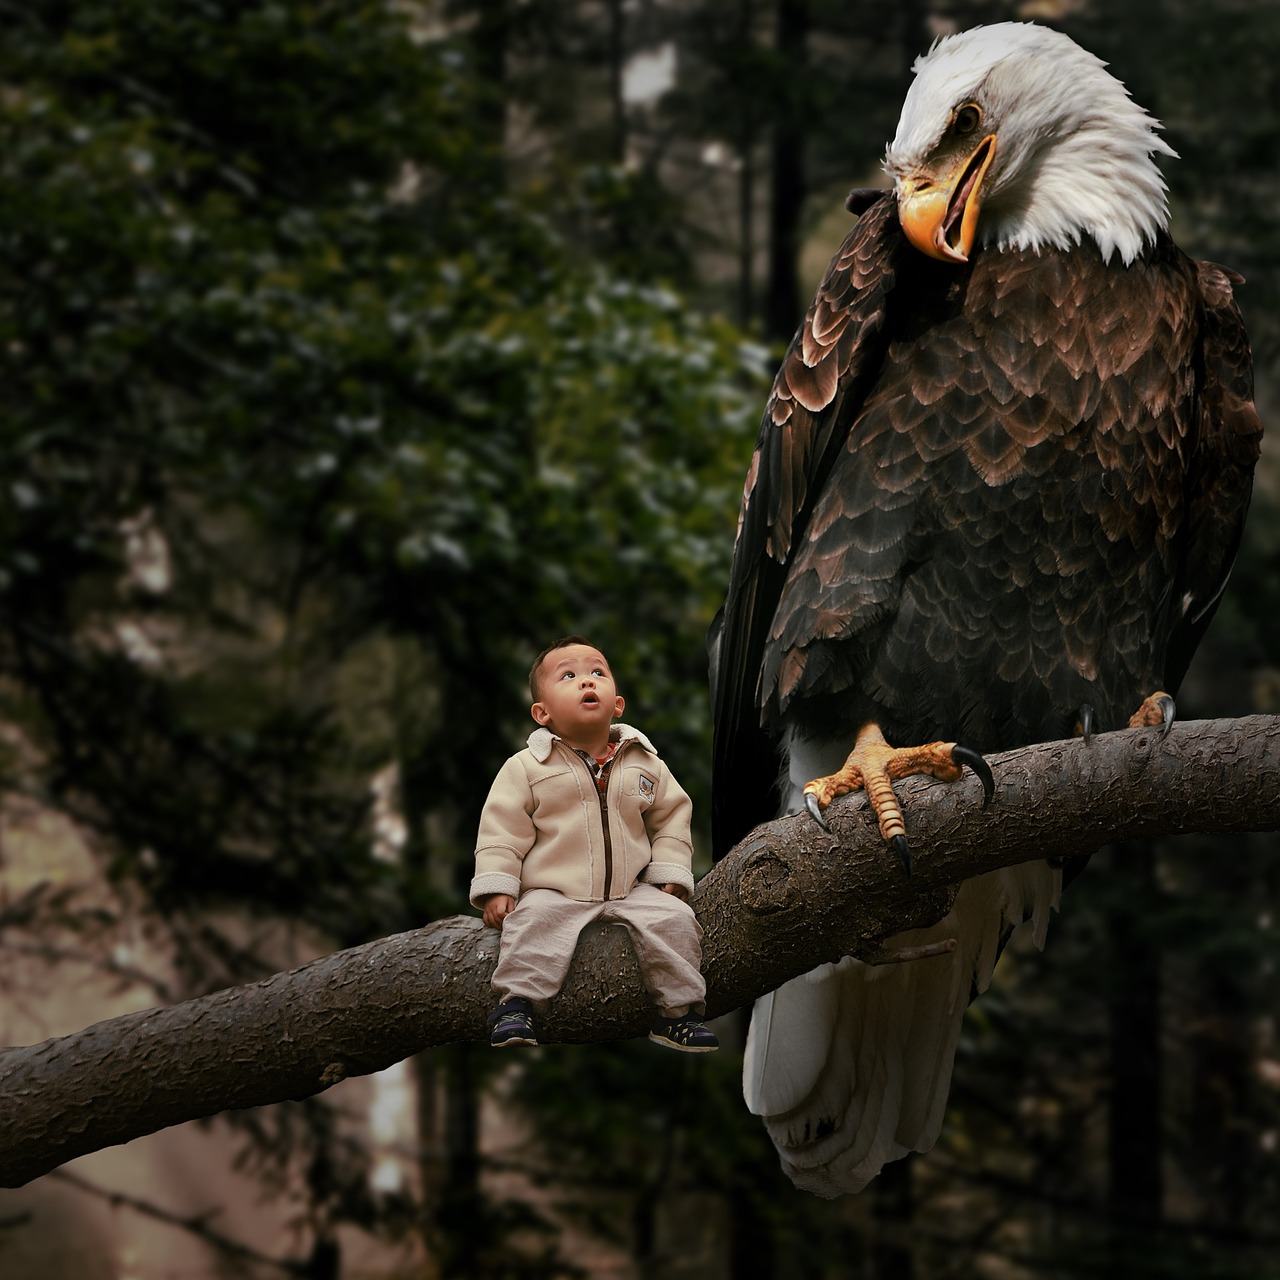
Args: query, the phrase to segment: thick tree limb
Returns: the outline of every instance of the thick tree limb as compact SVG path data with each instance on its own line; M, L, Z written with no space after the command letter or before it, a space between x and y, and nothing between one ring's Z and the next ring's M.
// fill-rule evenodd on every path
M911 958L884 950L886 937L942 918L960 881L976 874L1036 858L1085 854L1113 841L1187 832L1280 830L1280 717L1257 717L1176 725L1166 739L1153 730L1134 730L1024 749L989 758L998 784L994 804L982 811L980 786L971 776L952 787L916 778L898 785L917 862L909 879L878 835L860 794L836 802L829 811L833 835L801 815L758 828L700 883L693 902L706 933L703 956L712 1016L743 1005L791 977L846 954L884 960ZM488 985L499 937L474 918L458 917L341 952L262 982L103 1022L72 1035L0 1053L0 1185L19 1185L74 1157L187 1120L313 1094L348 1076L374 1072L429 1046L481 1038L493 997ZM596 925L585 933L564 990L546 1020L543 1039L570 1042L631 1038L647 1029L648 1009L627 936L621 928Z

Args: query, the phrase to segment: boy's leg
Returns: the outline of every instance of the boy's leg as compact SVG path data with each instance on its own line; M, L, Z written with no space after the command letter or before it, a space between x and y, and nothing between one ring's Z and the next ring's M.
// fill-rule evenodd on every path
M522 894L513 910L503 919L498 961L491 983L502 1003L514 998L526 1000L539 1012L559 992L570 964L581 929L598 913L600 904L574 901L551 889L531 889Z
M599 918L621 922L628 928L646 986L663 1018L678 1019L690 1012L701 1014L705 1006L705 982L700 971L702 931L691 908L675 896L647 883L637 883L626 898L607 903Z

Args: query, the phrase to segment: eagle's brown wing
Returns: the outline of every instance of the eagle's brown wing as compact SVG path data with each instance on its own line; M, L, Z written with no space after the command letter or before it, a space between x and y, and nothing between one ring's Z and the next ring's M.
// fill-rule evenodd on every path
M1085 703L1097 710L1100 728L1120 728L1141 701L1165 682L1179 576L1188 552L1187 489L1196 432L1202 312L1195 265L1166 240L1129 267L1106 263L1096 247L979 253L969 267L955 268L916 256L901 261L885 327L889 340L874 381L811 504L805 535L793 550L766 647L759 699L766 723L786 723L807 738L849 737L871 719L895 745L944 739L989 752L1067 735Z
M900 255L909 251L898 227L895 199L887 194L867 208L834 257L779 370L764 413L747 478L727 598L710 632L714 743L713 844L718 858L751 826L777 815L777 746L761 728L757 693L767 640L793 551L803 538L811 507L883 358L885 317Z
M1240 313L1233 299L1232 283L1243 283L1238 274L1211 262L1198 265L1198 283L1203 312L1195 443L1191 458L1185 528L1187 552L1176 601L1176 616L1169 644L1169 683L1176 689L1217 607L1238 549L1250 500L1253 470L1260 453L1262 426L1254 405L1251 350Z

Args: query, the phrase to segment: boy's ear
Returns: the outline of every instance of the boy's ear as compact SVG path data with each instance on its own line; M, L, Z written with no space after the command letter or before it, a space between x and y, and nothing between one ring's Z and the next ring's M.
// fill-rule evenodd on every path
M615 718L620 717L624 711L625 705L625 699L620 695L616 697L614 710L613 714Z
M540 726L545 727L551 718L551 713L547 707L541 702L536 702L531 705L530 713L535 722Z

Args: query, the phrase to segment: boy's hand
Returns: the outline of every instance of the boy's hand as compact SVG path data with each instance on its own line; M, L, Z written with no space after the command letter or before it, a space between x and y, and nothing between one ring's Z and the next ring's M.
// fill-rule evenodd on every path
M687 902L689 898L688 890L682 885L672 883L668 883L660 886L661 891L676 896L683 902Z
M488 927L501 930L504 918L514 909L515 901L513 896L505 894L494 894L483 900L483 923Z

